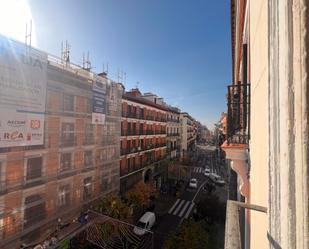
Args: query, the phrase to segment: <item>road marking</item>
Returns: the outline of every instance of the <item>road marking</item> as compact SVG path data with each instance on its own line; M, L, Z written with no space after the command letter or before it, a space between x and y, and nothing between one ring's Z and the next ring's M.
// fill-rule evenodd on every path
M182 209L178 216L181 217L182 217L183 214L187 208L190 203L190 201L187 201L185 205Z
M181 207L185 201L186 200L181 200L181 201L176 209L173 213L173 215L176 215Z
M181 199L177 199L177 200L168 212L170 214L176 206L180 200Z
M196 173L202 173L203 169L202 167L194 167L193 172Z
M194 205L194 204L192 201L191 204L188 210L187 211L187 212L184 218L187 219L189 216Z

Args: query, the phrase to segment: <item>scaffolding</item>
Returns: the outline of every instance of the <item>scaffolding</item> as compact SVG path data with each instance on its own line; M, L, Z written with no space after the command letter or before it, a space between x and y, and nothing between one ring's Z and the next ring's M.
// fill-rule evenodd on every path
M72 218L69 214L76 215L82 206L90 203L106 194L119 191L120 128L121 124L121 99L123 90L121 85L105 77L100 76L90 71L51 55L48 54L46 101L44 136L44 145L23 146L0 149L0 247L8 244L23 236L26 243L32 243L35 239L39 240L53 231L58 219ZM105 88L105 124L92 124L92 107L93 95L92 86L95 81L99 81ZM25 235L48 225L52 224L47 230L36 233L41 236L36 238Z

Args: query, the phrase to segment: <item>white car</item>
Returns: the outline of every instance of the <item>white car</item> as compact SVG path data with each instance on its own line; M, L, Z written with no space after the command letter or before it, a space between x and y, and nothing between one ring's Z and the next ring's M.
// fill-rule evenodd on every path
M209 168L205 168L204 173L203 171L204 175L204 176L209 177L210 175L210 169Z
M192 188L197 188L197 179L193 178L191 180L190 178L189 187Z
M210 173L210 176L209 176L211 180L215 183L219 185L224 185L225 183L225 182L220 176L215 173Z

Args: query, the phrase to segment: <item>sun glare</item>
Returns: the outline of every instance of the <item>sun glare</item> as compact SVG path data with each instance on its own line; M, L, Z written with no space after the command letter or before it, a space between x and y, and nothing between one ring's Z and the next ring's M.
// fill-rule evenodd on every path
M30 8L27 0L0 0L0 34L2 34L20 41L25 43L26 27L27 22L28 24L28 30L30 25L30 21L32 21L32 27L31 44L36 47L36 42L35 27Z

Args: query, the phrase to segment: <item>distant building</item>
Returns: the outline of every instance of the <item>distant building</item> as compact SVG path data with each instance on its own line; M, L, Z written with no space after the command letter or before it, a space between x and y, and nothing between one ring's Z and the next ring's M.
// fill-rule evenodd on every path
M180 157L180 153L181 149L180 147L181 143L181 126L180 113L180 109L174 107L168 106L167 121L167 150L171 159Z
M154 182L157 187L161 186L163 176L161 171L160 164L167 156L166 150L167 136L166 132L167 122L167 116L168 110L161 102L157 100L157 96L149 93L144 95L137 89L132 89L132 90L124 93L122 100L121 144L120 177L121 193L123 193L132 187L136 183L139 181L149 182L150 181Z
M183 111L180 115L181 125L181 148L180 146L181 152L181 157L183 157L187 156L187 153L192 151L195 148L197 135L197 130L196 126L195 121L188 113L184 112Z

